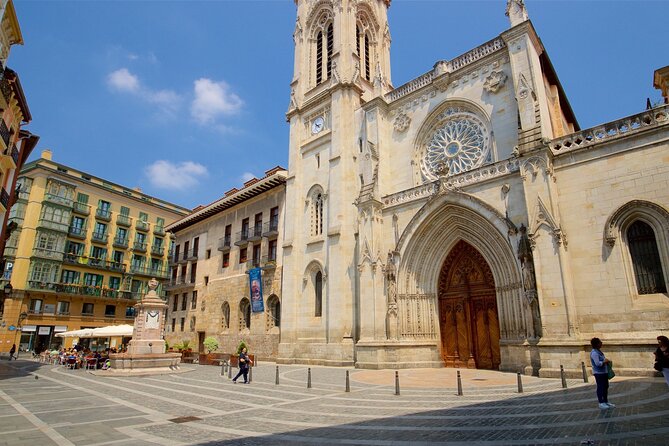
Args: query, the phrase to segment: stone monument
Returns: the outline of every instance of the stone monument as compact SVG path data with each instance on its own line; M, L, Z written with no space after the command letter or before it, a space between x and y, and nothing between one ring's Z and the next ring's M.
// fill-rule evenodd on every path
M136 313L132 340L129 343L126 353L110 354L111 370L113 374L121 373L129 375L171 373L178 371L181 358L181 353L165 353L164 328L167 305L157 294L155 290L159 282L154 278L149 283L149 291L135 307Z

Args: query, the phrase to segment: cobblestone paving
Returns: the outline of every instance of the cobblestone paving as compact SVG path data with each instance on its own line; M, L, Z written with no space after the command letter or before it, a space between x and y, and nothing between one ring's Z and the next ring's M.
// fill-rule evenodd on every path
M192 366L193 371L182 374L128 378L96 376L90 373L27 361L1 362L0 366L0 446L80 445L84 446L207 445L291 445L326 444L369 445L472 444L483 445L582 444L607 445L669 445L669 392L662 378L616 378L611 383L610 398L618 407L604 412L597 408L594 384L568 379L568 389L562 389L560 380L523 377L524 393L517 393L516 376L497 372L462 371L463 395L458 397L454 371L445 369L400 371L401 395L395 395L394 371L350 371L351 392L345 392L345 368L312 367L312 388L307 388L307 368L300 366L280 366L280 385L275 384L275 365L267 363L254 368L251 385L234 384L214 366ZM197 417L188 421L178 417Z

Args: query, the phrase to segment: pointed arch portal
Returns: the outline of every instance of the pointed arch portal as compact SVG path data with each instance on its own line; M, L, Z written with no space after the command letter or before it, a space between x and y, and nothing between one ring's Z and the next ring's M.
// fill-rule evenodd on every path
M442 357L447 367L458 367L496 369L500 366L500 337L496 298L495 285L492 273L488 264L478 251L466 242L460 241L455 245L442 265L438 285L438 302L442 351Z

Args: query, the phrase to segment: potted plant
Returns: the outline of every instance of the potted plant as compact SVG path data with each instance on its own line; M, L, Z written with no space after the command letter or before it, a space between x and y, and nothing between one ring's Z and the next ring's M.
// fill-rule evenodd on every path
M213 336L209 336L203 341L203 345L207 353L200 352L199 359L199 363L203 365L208 365L215 364L216 360L214 352L218 349L219 343L217 339Z

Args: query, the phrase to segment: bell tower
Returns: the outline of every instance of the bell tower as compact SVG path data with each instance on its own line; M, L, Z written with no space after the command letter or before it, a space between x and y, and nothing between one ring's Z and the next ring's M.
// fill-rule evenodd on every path
M308 362L335 365L352 365L354 361L354 344L359 328L358 283L355 272L358 248L358 210L354 203L361 191L360 162L363 145L360 137L363 115L363 104L392 90L390 78L390 33L386 14L392 0L295 0L297 15L293 36L295 47L294 71L287 119L290 125L289 172L286 188L286 210L284 233L282 332L278 361L285 363Z

